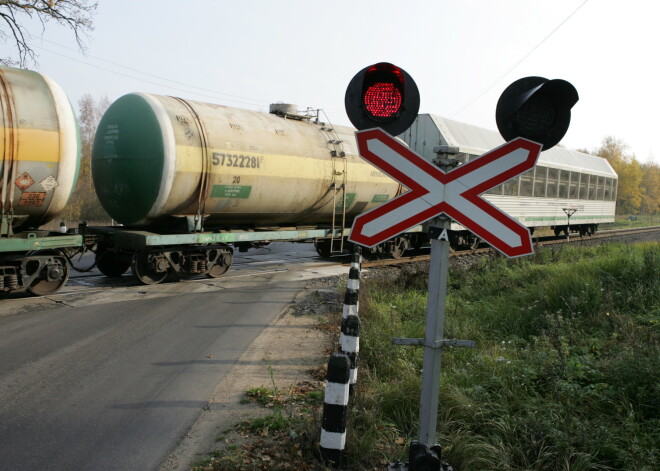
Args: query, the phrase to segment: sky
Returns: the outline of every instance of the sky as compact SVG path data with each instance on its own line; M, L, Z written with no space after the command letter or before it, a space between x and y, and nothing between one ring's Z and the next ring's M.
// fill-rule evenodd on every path
M71 30L53 23L26 22L38 60L29 67L50 76L62 86L77 110L80 97L87 93L98 99L106 96L112 101L129 92L149 92L267 112L270 103L282 102L323 109L332 124L350 125L343 103L347 83L360 69L385 60L403 68L416 80L421 96L420 113L430 113L495 130L495 106L505 86L524 76L568 79L577 89L581 98L572 111L571 125L561 144L571 149L597 149L606 135L622 140L641 162L660 161L660 147L656 134L660 121L660 60L657 52L660 47L660 2L649 0L381 0L230 0L100 0L93 29L85 39L86 52L80 53ZM0 42L0 56L12 55L13 44Z

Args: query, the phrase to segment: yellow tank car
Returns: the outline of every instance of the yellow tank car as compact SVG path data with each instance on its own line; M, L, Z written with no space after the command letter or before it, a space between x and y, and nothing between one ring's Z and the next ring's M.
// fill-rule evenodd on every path
M29 227L37 227L55 218L64 208L75 186L80 162L80 150L77 123L71 104L60 87L47 76L31 71L0 66L0 194L0 205L2 213L4 232Z
M104 208L117 222L134 227L181 227L184 221L189 231L203 227L206 231L228 227L255 227L325 225L348 226L355 216L394 197L401 189L397 183L358 157L353 128L321 124L316 117L301 114L288 105L272 105L270 114L150 94L137 93L123 96L111 105L103 117L96 133L92 159L92 172L97 193Z

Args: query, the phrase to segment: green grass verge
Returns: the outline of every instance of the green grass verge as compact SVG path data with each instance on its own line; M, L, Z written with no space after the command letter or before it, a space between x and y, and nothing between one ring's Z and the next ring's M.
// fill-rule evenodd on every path
M265 415L244 420L217 436L218 448L199 460L191 467L191 471L246 471L261 470L284 471L324 471L328 469L318 462L318 432L321 408L323 403L323 387L316 381L303 380L285 389L276 387L272 370L269 366L272 388L262 386L248 389L245 395L245 402L259 404L271 412Z
M602 224L598 226L600 230L630 228L654 226L660 225L660 214L653 215L616 215L613 223Z
M457 471L518 470L627 470L650 471L660 469L660 244L653 244L545 249L531 257L511 260L493 258L468 271L450 273L446 338L477 340L477 349L448 349L444 350L438 436L445 457ZM391 345L391 337L423 337L427 274L405 268L396 279L368 279L362 282L360 317L362 321L360 361L360 377L351 407L348 449L351 469L368 469L384 459L405 458L404 444L417 435L422 348Z

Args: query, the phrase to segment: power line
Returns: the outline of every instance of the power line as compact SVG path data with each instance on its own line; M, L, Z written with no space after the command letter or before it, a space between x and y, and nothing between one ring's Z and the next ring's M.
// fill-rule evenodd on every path
M495 81L492 83L485 89L477 95L468 103L450 115L449 118L452 118L473 104L489 91L522 63L537 49L545 42L560 28L584 6L589 0L585 0L557 26L516 63Z
M146 72L97 57L89 55L89 57L109 64L113 66L118 67L150 77L167 82L180 85L197 91L192 91L142 78L88 62L84 60L69 56L35 44L35 47L44 51L82 64L106 72L136 80L153 85L160 86L186 93L193 93L207 98L218 99L235 103L252 106L262 106L268 102L255 99L233 95L180 82ZM75 52L75 50L48 40L42 39L44 41L65 49ZM199 91L212 93L212 95L205 93L200 93Z

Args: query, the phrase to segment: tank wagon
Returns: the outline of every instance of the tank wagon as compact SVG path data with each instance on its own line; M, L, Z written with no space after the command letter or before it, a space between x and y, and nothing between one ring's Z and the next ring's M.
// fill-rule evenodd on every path
M76 119L70 103L61 88L48 77L32 71L4 67L0 67L0 198L2 220L0 232L0 291L26 291L39 295L52 293L65 284L69 274L66 253L83 245L83 238L79 235L45 231L36 229L57 216L65 206L75 186L80 162L80 146Z
M315 241L318 252L323 255L341 252L352 221L358 214L394 197L403 190L399 184L357 156L354 128L327 125L319 121L317 113L301 113L291 105L271 105L271 114L156 95L137 93L123 96L111 105L103 117L97 130L92 157L92 174L99 199L106 210L124 228L89 228L103 237L97 252L97 265L104 274L118 277L130 267L143 283L158 283L170 273L222 276L230 266L234 247L242 250L274 240ZM410 236L385 245L380 251L399 257L409 242Z
M549 227L557 235L575 231L582 236L594 234L599 224L614 221L617 186L617 175L606 159L556 146L542 153L534 169L487 192L483 197L532 230ZM401 137L417 153L430 160L436 157L433 147L446 145L458 147L460 152L455 158L464 163L504 143L503 139L498 132L444 118L436 115L422 114ZM449 241L455 249L477 246L480 241L462 226L452 223Z

